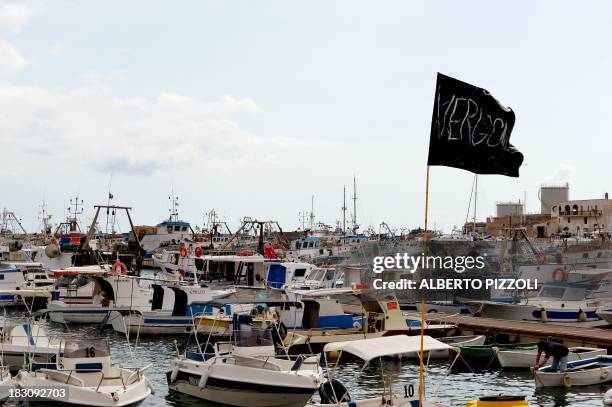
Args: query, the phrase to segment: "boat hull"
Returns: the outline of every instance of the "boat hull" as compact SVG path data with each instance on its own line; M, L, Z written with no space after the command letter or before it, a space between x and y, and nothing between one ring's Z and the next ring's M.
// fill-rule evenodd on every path
M534 366L537 353L536 348L531 350L498 350L497 355L498 361L502 368L507 369L527 369ZM584 348L569 348L568 361L573 361L591 358L601 355L607 355L606 349Z
M98 389L95 387L82 387L68 384L47 379L45 374L41 373L33 373L22 370L16 376L14 381L16 388L30 388L35 387L49 389L65 389L66 396L62 397L44 399L41 403L52 402L61 402L62 404L73 405L105 407L118 407L138 405L151 394L151 390L144 376L124 389L122 386L116 387L102 386ZM51 394L62 394L50 391Z
M261 407L304 406L309 400L318 387L318 382L308 377L286 372L277 372L238 366L213 365L207 369L200 370L180 369L173 382L172 377L172 371L167 372L168 387L172 390L212 402L227 405L242 407ZM203 375L206 375L204 387L199 386Z
M112 313L110 318L114 331L125 334L126 332L130 335L149 336L157 336L187 334L193 331L194 323L192 317L188 316L184 317L162 316L156 315L144 315L134 314L123 317L117 313Z
M554 372L546 371L549 367L541 368L534 372L536 388L547 387L566 387L595 385L610 382L612 381L612 356L597 356L599 357L571 362L567 365L568 371L564 372ZM584 366L583 370L572 370L581 368L579 366Z

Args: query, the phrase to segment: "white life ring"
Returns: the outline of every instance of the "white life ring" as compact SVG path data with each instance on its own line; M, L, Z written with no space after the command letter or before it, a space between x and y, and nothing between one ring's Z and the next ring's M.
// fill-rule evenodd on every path
M362 325L359 321L355 321L353 324L353 327L358 330L362 329Z

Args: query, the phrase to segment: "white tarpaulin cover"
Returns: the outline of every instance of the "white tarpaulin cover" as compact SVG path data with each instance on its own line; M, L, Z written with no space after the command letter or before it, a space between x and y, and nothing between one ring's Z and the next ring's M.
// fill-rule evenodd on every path
M341 351L350 353L366 361L379 357L416 352L420 352L420 346L421 336L394 335L396 336L391 336L351 341L327 343L324 348L324 352L335 351ZM424 345L423 350L427 351L451 349L453 347L428 336L423 336Z

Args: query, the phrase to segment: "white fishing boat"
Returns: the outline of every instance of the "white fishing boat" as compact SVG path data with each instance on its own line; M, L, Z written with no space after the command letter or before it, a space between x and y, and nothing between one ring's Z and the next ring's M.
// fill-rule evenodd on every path
M59 298L48 303L47 310L52 321L60 323L111 323L110 314L115 311L129 310L141 314L153 313L157 316L184 316L193 310L193 304L202 303L231 295L235 290L214 290L197 285L183 284L177 281L141 278L116 272L117 266L103 265L99 266L77 267L55 271L54 275L58 278L57 287L54 297ZM187 323L191 323L190 317Z
M59 323L101 323L107 320L110 312L117 308L127 307L137 310L151 310L151 300L154 295L154 290L150 286L142 285L139 279L129 275L115 272L111 266L107 264L93 266L73 267L53 271L56 282L53 292L53 300L48 303L47 310L51 321Z
M109 317L109 322L115 331L130 335L147 336L185 334L190 333L194 326L194 316L202 314L209 308L207 304L212 301L224 298L234 293L235 289L218 290L192 285L174 285L168 286L154 285L154 294L147 310L128 308L113 310Z
M193 230L188 222L183 221L179 219L178 206L178 197L173 194L171 197L171 205L169 218L156 225L154 233L146 233L140 240L141 247L146 251L145 258L150 258L155 250L164 244L171 243L191 243L193 240Z
M241 331L234 342L216 342L213 353L186 352L177 356L167 372L168 385L171 390L216 403L234 406L262 407L283 406L304 406L315 392L323 379L322 371L318 364L320 356L300 357L294 361L273 356L275 351L270 332L253 329L249 331Z
M37 288L44 288L35 283L35 279L39 279L42 266L40 263L6 262L0 261L0 305L14 305L21 304L22 297L14 293L10 293L7 291L24 290L31 290ZM43 281L43 286L49 285L47 281Z
M612 310L610 301L602 300L584 300L585 288L557 285L548 285L542 287L538 297L525 299L516 303L511 303L491 301L473 301L472 304L479 304L479 308L475 313L483 317L512 320L522 320L548 322L580 322L595 321L599 319L596 313L603 310Z
M362 292L359 297L364 311L363 323L356 324L351 328L336 329L332 328L319 328L316 324L317 320L309 316L316 316L317 308L305 309L302 321L302 329L296 329L288 330L287 335L283 339L283 343L288 347L291 354L316 353L321 352L326 344L333 342L350 341L396 335L421 335L420 321L403 314L399 307L396 296L391 293L382 294L370 292ZM450 324L435 324L426 322L424 330L425 335L442 337L457 326Z
M534 366L537 353L537 346L532 349L515 349L503 350L493 346L493 350L497 353L497 358L502 368L508 369L515 368L529 368ZM601 355L607 355L607 349L580 347L569 347L568 361L572 361L588 359Z
M428 336L421 337L417 336L396 335L396 336L357 340L349 342L340 342L328 343L324 348L323 354L326 355L331 352L338 352L338 361L345 352L364 360L364 366L361 371L373 360L389 356L395 356L420 352L422 338L424 352L448 351L451 346ZM363 406L367 407L390 406L412 407L419 406L419 398L416 393L413 385L405 386L404 394L392 393L390 380L383 380L385 386L380 396L363 399L352 399L347 388L338 380L334 377L337 364L333 368L328 365L326 357L325 362L328 379L319 389L320 403L308 403L307 407L316 407L333 406L344 407ZM424 400L420 407L441 407L444 405Z
M278 318L276 307L269 307L270 303L255 303L242 301L227 302L221 301L217 302L208 303L203 313L195 316L194 319L198 334L209 335L215 337L231 337L234 324L246 322L256 328L264 329L273 324ZM284 303L279 302L279 305L284 305Z
M29 368L20 370L14 379L15 386L22 389L33 388L43 388L48 390L44 399L48 401L60 402L64 404L87 406L126 406L140 403L151 394L152 386L143 373L150 365L143 368L131 368L115 367L111 365L111 355L107 340L98 339L96 340L72 340L66 341L62 355L57 354L57 364L46 364L42 367L32 363Z
M534 372L536 388L547 387L563 387L584 386L600 384L612 381L612 356L598 356L593 358L574 361L567 364L567 370L564 372L552 371L551 366L543 367Z

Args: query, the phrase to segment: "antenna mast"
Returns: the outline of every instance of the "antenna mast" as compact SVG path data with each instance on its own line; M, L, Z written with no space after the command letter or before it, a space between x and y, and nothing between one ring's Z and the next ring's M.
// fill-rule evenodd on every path
M70 231L82 231L78 222L78 215L83 214L83 200L78 198L78 194L77 197L69 199L70 205L67 209L68 211L68 222L70 225Z
M354 174L354 185L353 204L353 234L357 234L358 225L357 224L357 217L356 204L357 200L356 185L356 178Z
M341 209L342 209L343 213L343 225L342 229L343 235L346 235L346 209L347 211L346 202L346 187L344 184L343 191L343 205Z
M173 221L177 221L178 219L178 209L177 209L179 205L178 201L179 197L175 195L173 188L172 188L171 192L171 196L169 196L169 199L171 203L171 206L169 210L170 214L169 220Z
M310 221L310 228L312 232L314 229L314 217L315 219L314 210L314 193L311 198L311 202Z

